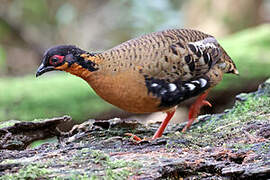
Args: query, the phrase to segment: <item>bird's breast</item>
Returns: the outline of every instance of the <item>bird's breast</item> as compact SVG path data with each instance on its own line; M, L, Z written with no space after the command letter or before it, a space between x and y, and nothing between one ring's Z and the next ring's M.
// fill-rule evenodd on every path
M126 111L137 113L142 113L155 112L165 110L170 108L166 107L159 107L161 100L148 92L143 75L136 71L125 71L111 74L95 72L86 80L88 83L95 91L98 95L108 102Z

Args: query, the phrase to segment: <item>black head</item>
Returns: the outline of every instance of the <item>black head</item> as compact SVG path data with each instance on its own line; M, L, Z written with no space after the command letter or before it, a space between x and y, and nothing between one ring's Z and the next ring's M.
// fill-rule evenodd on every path
M36 77L37 77L49 71L58 70L64 70L79 59L82 54L86 53L86 52L80 49L75 46L71 45L58 45L60 46L55 46L49 49L45 52L43 57L42 62L36 73Z

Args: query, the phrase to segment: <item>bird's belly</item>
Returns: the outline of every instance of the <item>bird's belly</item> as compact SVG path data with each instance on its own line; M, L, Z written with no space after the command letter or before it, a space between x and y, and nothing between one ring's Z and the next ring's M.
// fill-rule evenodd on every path
M144 113L162 111L170 108L166 107L160 108L160 99L152 95L151 92L149 95L143 76L137 72L129 72L125 71L127 72L123 72L111 75L98 74L93 74L87 81L92 88L94 89L97 94L105 100L114 105L126 111L137 113Z

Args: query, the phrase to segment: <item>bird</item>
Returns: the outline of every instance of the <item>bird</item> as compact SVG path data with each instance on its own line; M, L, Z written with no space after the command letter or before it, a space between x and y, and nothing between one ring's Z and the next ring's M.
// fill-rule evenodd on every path
M212 106L206 99L209 91L221 81L225 73L239 74L234 62L213 36L197 30L189 29L168 29L162 31L149 33L127 41L109 49L98 53L85 51L74 45L59 45L51 47L44 53L41 64L36 73L36 77L50 71L65 71L81 78L86 81L99 96L106 101L115 106L126 111L134 113L142 113L165 112L167 115L154 135L150 140L153 140L161 137L167 125L181 102L193 97L197 97L196 101L191 106L189 110L189 119L187 124L181 132L185 132L192 124L199 114L202 106ZM125 134L139 142L143 140L139 137L130 133Z

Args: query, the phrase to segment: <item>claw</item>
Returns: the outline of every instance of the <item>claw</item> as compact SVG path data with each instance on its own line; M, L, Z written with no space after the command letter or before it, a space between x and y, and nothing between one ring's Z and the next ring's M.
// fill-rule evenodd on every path
M209 101L205 100L202 101L203 106L200 107L207 106L212 107L212 105Z

